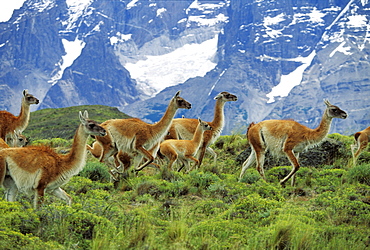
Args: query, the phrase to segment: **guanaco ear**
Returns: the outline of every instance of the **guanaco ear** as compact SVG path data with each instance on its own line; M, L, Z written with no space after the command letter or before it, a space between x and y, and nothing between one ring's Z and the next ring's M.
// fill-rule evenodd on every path
M79 113L79 118L81 122L81 123L85 124L86 122L87 117L86 116L87 112L85 109L84 116L80 110Z
M219 99L223 96L222 95L220 92L218 95L214 97L215 100Z
M324 103L328 106L326 107L332 106L332 105L327 98L326 100L325 98Z
M200 124L202 121L199 117L198 120Z
M175 94L174 98L178 97L180 95L181 91L179 91Z
M23 96L26 96L28 94L28 90L26 89L24 90L23 91Z

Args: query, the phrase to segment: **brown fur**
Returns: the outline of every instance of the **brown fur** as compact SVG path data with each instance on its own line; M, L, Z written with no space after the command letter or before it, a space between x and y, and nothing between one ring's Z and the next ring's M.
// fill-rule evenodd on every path
M205 132L213 129L207 122L204 122L199 119L197 128L191 140L179 140L171 139L163 141L160 145L160 151L161 155L163 155L169 160L168 169L172 170L173 164L179 159L186 163L188 166L188 171L190 171L189 164L189 160L191 160L195 163L194 167L199 165L199 160L194 157L199 149L203 141ZM179 171L183 168L181 167L178 171Z
M0 140L0 149L12 147L21 147L25 146L28 142L27 138L23 135L18 133L19 132L15 132L12 137L10 141L9 139L9 144L7 144L1 137Z
M110 164L109 159L113 158L113 161L114 169L108 172L112 175L113 179L118 180L116 175L120 170L121 172L120 167L123 166L123 172L127 171L129 169L131 162L131 157L127 154L120 151L119 152L115 152L111 158L105 160L106 165ZM103 151L103 146L97 141L96 141L91 145L93 146L87 145L88 152L89 151L96 158L100 159L101 156Z
M139 171L154 161L155 154L158 150L159 144L163 139L167 133L177 109L181 108L186 109L190 109L192 105L179 96L180 90L171 100L164 115L161 120L154 124L149 124L137 118L125 119L115 119L109 120L101 124L108 132L109 136L111 137L111 141L108 139L104 139L100 137L96 137L97 141L102 144L104 150L101 157L102 161L114 154L112 149L108 153L106 148L111 148L114 144L115 149L128 154L132 157L137 157L137 161L138 165L144 157L147 161L140 166L136 167L135 170ZM153 149L152 153L149 149ZM107 146L108 143L111 146Z
M43 146L32 146L21 148L8 148L0 151L0 177L1 185L7 170L14 183L12 185L8 194L7 201L14 201L18 190L24 192L35 192L35 197L34 206L36 207L42 202L45 191L67 201L71 205L71 198L60 186L68 182L71 177L81 171L85 164L86 158L86 142L89 135L104 135L107 131L89 118L86 110L83 116L80 111L80 119L81 123L78 128L75 134L72 147L68 154L57 154L54 150L49 147Z
M355 144L351 145L351 149L353 158L353 165L355 165L357 160L359 156L362 152L367 146L369 142L370 138L370 127L367 127L367 128L359 132L355 133L354 137L355 141ZM357 151L355 153L354 151L357 147Z
M9 138L14 132L15 131L23 132L24 129L28 126L30 115L30 105L33 104L38 104L39 100L35 97L33 95L29 94L27 90L24 90L22 99L21 106L20 114L17 116L15 116L7 111L0 111L0 138L1 138L7 142L8 142Z
M216 101L214 112L214 117L213 121L207 123L212 127L212 131L204 131L203 142L201 146L200 146L198 159L199 161L199 166L201 165L206 151L210 153L214 158L215 163L217 159L217 155L209 146L217 140L221 134L222 130L224 126L224 106L226 102L233 101L237 101L237 96L234 95L227 92L221 92L215 97ZM190 140L192 139L198 125L198 119L182 118L178 118L173 120L172 124L169 130L169 134L164 139L179 139Z
M26 137L25 136L20 134L17 132L16 131L10 141L10 147L1 137L0 140L0 150L12 147L22 147L26 145L27 141ZM5 189L5 195L7 195L8 190L13 182L11 178L12 177L6 176L6 169L0 169L0 183L3 183L3 185ZM10 183L9 185L7 184Z
M323 115L320 125L316 129L311 129L292 120L267 120L250 126L247 135L249 143L253 149L251 154L243 164L240 179L241 179L248 167L253 164L257 159L257 169L261 176L265 178L263 167L264 163L265 153L268 149L274 155L285 155L290 161L293 167L291 172L286 177L280 181L281 185L285 185L285 182L292 177L292 185L294 185L294 175L300 166L298 160L298 154L307 148L316 145L323 140L329 131L331 122L333 118L340 118L345 119L348 114L336 106L332 105L326 99L325 103L327 107Z

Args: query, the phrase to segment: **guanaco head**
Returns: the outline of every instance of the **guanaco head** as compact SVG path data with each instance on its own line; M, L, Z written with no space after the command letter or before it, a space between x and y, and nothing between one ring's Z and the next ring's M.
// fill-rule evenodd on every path
M12 143L13 145L11 146L16 147L21 147L25 146L28 142L27 138L18 131L14 130L14 133L12 137L13 142Z
M198 118L199 123L199 127L200 125L203 131L212 130L212 128L207 122L203 121L202 120Z
M220 93L213 99L220 100L221 100L225 102L232 101L237 101L238 99L236 95L231 94L228 92L225 91Z
M191 103L190 103L181 97L179 96L181 91L178 91L172 99L176 104L177 108L187 109L191 109Z
M24 102L28 104L29 105L34 104L38 104L39 102L39 100L35 97L27 92L29 91L27 90L23 90L23 98Z
M348 115L347 114L346 112L342 110L338 107L334 105L332 105L327 99L323 101L327 106L327 110L326 110L328 117L333 118L335 118L346 119Z
M107 131L96 122L88 118L88 114L87 110L85 110L83 115L81 111L79 111L79 118L81 122L85 129L85 132L90 135L105 136Z

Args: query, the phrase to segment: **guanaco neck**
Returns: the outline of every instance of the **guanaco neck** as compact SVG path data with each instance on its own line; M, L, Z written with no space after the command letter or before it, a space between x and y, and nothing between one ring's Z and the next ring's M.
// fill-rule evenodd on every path
M26 102L24 98L23 97L22 101L20 113L18 117L15 118L17 118L16 123L17 124L16 127L17 130L22 131L28 126L30 115L30 105L27 103Z
M197 128L192 139L192 140L196 145L200 145L201 141L202 143L203 137L203 132L204 132L200 124L197 127Z
M321 121L319 125L315 130L314 128L310 134L310 136L311 140L316 141L321 141L328 133L330 129L331 121L332 123L332 118L327 115L327 110L325 110Z
M173 119L177 110L177 108L173 103L174 100L172 100L161 119L156 123L152 125L153 136L154 135L163 136L166 134L170 127Z
M66 155L67 161L71 169L78 169L82 168L86 160L86 156L87 152L86 147L86 143L89 135L84 131L84 125L80 124L74 136L73 140L72 147L69 153Z
M225 103L222 99L218 99L216 102L215 108L214 111L214 118L212 122L212 127L214 131L222 130L222 129L224 125L224 107Z

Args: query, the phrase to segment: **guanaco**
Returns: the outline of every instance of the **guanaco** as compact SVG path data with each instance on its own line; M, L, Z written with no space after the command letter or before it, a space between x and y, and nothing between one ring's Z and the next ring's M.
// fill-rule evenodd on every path
M198 125L192 139L190 140L182 140L170 139L163 141L160 145L160 154L165 156L169 160L168 169L172 170L174 163L178 160L182 161L183 165L178 171L180 171L184 166L184 162L187 166L187 170L189 171L191 170L189 160L193 161L196 164L193 166L198 166L199 160L194 157L198 151L203 142L204 136L205 131L211 131L212 127L208 123L198 119Z
M273 155L285 155L290 161L293 167L290 173L279 182L283 187L286 181L292 177L292 185L294 185L295 180L294 175L300 167L298 160L299 152L301 152L307 148L317 145L319 143L325 138L329 131L332 120L334 118L347 119L347 113L338 107L333 105L327 100L324 101L327 107L324 113L321 121L318 127L314 129L309 128L292 120L268 120L257 123L258 124L251 123L248 129L247 134L248 141L252 148L251 154L243 164L241 173L239 179L241 179L248 167L252 165L257 159L257 169L261 176L265 179L264 169L263 168L266 150L270 150Z
M201 165L206 151L213 156L214 164L217 160L217 155L211 147L210 147L220 136L224 127L224 107L226 102L237 101L237 96L225 91L220 93L214 98L216 101L214 111L214 116L213 121L207 123L212 127L212 130L205 131L203 138L203 141L198 152L199 167ZM178 118L173 120L173 121L168 134L164 139L180 139L191 140L195 132L198 125L198 120L189 118Z
M7 201L15 201L18 190L26 193L35 192L34 203L36 209L43 201L45 192L49 193L66 201L69 206L72 202L71 198L60 186L68 182L71 177L79 173L86 163L86 143L89 135L102 136L106 135L106 130L99 125L95 121L88 119L88 114L86 110L83 114L79 112L80 125L76 131L73 141L71 151L67 154L57 154L52 148L44 146L31 146L20 148L6 148L0 151L0 184L2 185L6 174L10 176L13 181L12 183L7 183L9 189L7 196Z
M19 131L20 134L25 130L28 125L30 117L30 105L39 103L38 99L32 95L28 93L28 90L24 90L22 99L21 104L21 108L20 113L17 117L7 111L0 111L0 137L8 143L11 138L12 134L14 134L14 131Z
M146 160L142 165L134 167L136 171L140 171L154 161L160 143L168 132L170 126L177 110L180 109L190 109L192 105L180 96L180 91L178 91L170 101L165 113L157 123L153 124L149 124L137 118L121 119L114 119L106 121L101 124L108 132L108 135L102 138L98 136L96 138L97 141L102 144L103 150L101 157L100 156L101 161L105 161L109 157L118 151L129 154L132 157L136 158L136 161L139 165L144 157Z
M353 158L353 165L355 165L357 160L359 156L362 152L367 146L370 138L370 127L367 127L367 128L361 131L354 134L355 144L351 145L351 150ZM357 147L357 151L355 153L354 151Z

